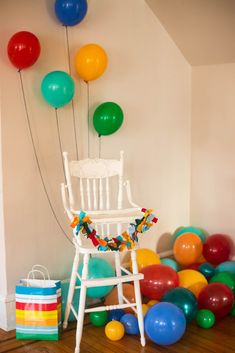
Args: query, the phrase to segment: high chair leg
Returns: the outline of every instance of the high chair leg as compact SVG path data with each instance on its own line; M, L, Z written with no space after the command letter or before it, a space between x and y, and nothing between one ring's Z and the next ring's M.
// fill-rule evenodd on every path
M64 321L63 324L63 328L66 329L68 325L68 320L71 308L71 304L73 299L76 282L76 274L78 269L79 259L79 254L77 250L75 255L72 269L70 282L69 287L68 296L65 311Z
M120 259L120 254L121 253L117 252L115 254L115 262L116 276L121 276ZM123 290L122 283L118 283L117 286L118 296L118 300L119 304L123 304Z
M86 294L87 288L83 283L82 281L79 303L78 314L77 323L76 338L76 342L75 353L79 353L80 351L80 344L82 335L84 318L85 308L86 298ZM86 280L88 277L88 270L89 258L90 258L89 254L85 254L83 260L82 280Z

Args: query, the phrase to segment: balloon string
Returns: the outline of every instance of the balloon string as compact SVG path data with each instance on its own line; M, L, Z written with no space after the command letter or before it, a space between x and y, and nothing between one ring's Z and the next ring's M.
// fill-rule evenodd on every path
M101 158L101 135L99 135L99 158Z
M59 143L60 153L61 159L63 170L64 176L64 180L66 180L65 175L65 170L63 160L63 153L62 146L61 137L59 125L58 110L59 109L55 108L56 124L57 130L57 134Z
M75 140L76 154L77 161L79 159L77 137L76 121L75 116L74 100L73 98L71 102L72 106L73 124L74 136ZM67 53L68 63L69 73L71 77L71 69L70 56L69 39L68 30L68 26L65 26L66 38Z
M90 158L90 125L89 114L90 98L89 86L89 82L88 81L86 82L87 86L87 118L88 134L88 158Z
M69 237L66 233L61 225L59 220L56 214L49 196L44 179L42 174L42 170L41 170L39 161L34 141L33 136L30 119L29 116L25 93L22 76L21 71L22 70L18 70L19 74L21 87L24 104L25 111L29 130L30 137L32 144L34 154L38 170L42 184L46 197L53 215L58 225L62 232L70 243L73 244Z

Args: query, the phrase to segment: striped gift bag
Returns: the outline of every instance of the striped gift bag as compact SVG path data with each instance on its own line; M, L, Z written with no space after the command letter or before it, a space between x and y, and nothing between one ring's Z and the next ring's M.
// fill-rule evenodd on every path
M61 323L61 282L48 279L29 279L30 274L37 272L43 273L41 271L33 269L29 274L27 279L23 279L16 287L16 338L19 339L54 340L58 340L60 335Z

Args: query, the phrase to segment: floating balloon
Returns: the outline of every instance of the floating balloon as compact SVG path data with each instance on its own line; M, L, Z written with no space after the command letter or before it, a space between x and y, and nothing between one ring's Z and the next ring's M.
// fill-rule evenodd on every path
M212 311L205 309L201 309L203 310L199 310L197 314L196 321L199 327L206 328L206 329L210 328L214 325L215 321L215 316Z
M74 95L74 82L72 78L66 72L60 71L54 71L47 74L43 79L41 86L41 90L43 97L47 103L55 108L59 108L69 103L72 99Z
M235 261L227 261L225 262L224 262L218 265L215 270L215 273L225 272L229 272L235 275Z
M202 264L201 264L198 269L198 271L204 275L207 279L209 279L214 275L215 271L215 270L214 266L207 262L206 262Z
M107 323L108 319L108 315L107 311L101 311L99 312L91 312L89 315L90 322L95 326L98 327L104 326Z
M138 321L136 317L133 314L127 313L120 319L120 321L123 325L127 334L135 335L139 334L139 330Z
M112 320L114 321L110 321L105 327L105 333L108 338L113 341L117 341L121 339L124 335L125 332L123 324L118 321Z
M37 60L40 54L40 43L37 37L33 33L25 31L21 31L14 34L10 39L8 43L7 52L8 52L8 56L12 64L19 70L27 68L33 65Z
M144 248L142 248L136 250L136 260L138 268L139 271L145 267L154 264L159 264L160 262L160 258L158 254L157 254L152 250ZM132 272L132 261L130 261L130 268Z
M226 235L218 234L214 234L209 237L206 241L203 246L203 254L206 260L210 263L216 265L228 260L230 255L230 243L227 236Z
M199 272L194 270L188 269L186 269L178 272L179 280L179 286L190 290L197 298L202 288L206 287L208 283L205 277Z
M166 293L164 295L160 301L167 302L174 304L183 311L184 314L186 319L187 323L191 322L196 316L198 308L197 301L196 297L195 296L192 292L185 288L177 287L179 288L175 288L171 289Z
M157 264L148 266L139 271L144 274L144 279L140 280L140 285L141 293L148 298L151 299L161 300L162 297L169 289L177 287L179 284L179 278L177 272L171 268L165 265L161 264Z
M227 315L231 310L233 306L234 298L234 296L232 290L227 286L221 283L210 283L210 284L202 289L199 295L198 300L198 304L200 309L207 309L213 312L216 318L216 319L220 319Z
M109 135L117 131L121 126L123 122L123 112L120 106L117 104L113 102L105 102L98 106L95 111L93 117L93 124L95 129L100 136L103 135Z
M62 24L66 26L73 26L79 23L83 20L86 15L88 7L87 2L87 0L56 0L55 3L55 12L57 17Z
M169 345L177 342L183 335L185 331L186 327L186 320L184 315L181 309L179 309L176 305L169 303L162 302L151 307L147 313L144 320L145 326L145 330L148 336L151 340L157 344L162 345Z
M185 266L189 265L195 262L200 256L202 252L202 244L201 240L198 236L193 233L185 233L176 239L176 240L173 247L173 251L176 261Z
M107 55L103 48L96 44L88 44L79 49L75 57L75 67L78 74L80 78L87 82L94 80L98 78L103 74L107 67L108 61Z
M110 277L114 277L115 273L113 268L111 264L106 260L99 257L93 257L89 259L88 270L88 279L105 278ZM92 287L87 289L87 297L94 298L100 298L104 297L109 294L112 290L113 286L101 286L97 287ZM79 274L82 275L83 264L82 262L79 266L78 271ZM77 281L79 286L80 281Z
M180 267L178 263L174 260L170 258L163 258L162 260L161 258L161 263L166 265L170 267L176 271L178 272L180 269Z
M214 282L221 283L222 283L226 285L234 292L235 290L235 278L231 273L227 272L221 272L216 274L211 278L210 283L216 283Z
M135 303L135 297L134 286L130 284L126 283L124 283L122 287L123 287L123 294L131 303ZM117 287L114 287L110 293L105 297L105 305L113 305L118 304L118 294ZM124 311L127 312L133 313L133 310L130 308L125 308Z
M206 239L206 237L205 232L201 229L196 227L190 226L186 227L181 227L177 229L174 233L173 237L173 241L174 241L180 236L183 234L187 233L191 233L195 234L201 239L202 243L204 243Z

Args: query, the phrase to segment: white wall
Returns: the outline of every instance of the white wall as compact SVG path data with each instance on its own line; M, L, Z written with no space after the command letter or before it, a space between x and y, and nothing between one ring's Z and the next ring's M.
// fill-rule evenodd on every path
M235 185L235 141L234 137L235 125L235 101L234 97L235 87L235 64L220 65L193 67L192 72L192 159L191 163L192 167L191 204L191 223L205 228L210 234L215 233L222 233L230 235L235 241L235 219L234 215L235 205L234 189Z
M120 149L124 149L126 157L126 172L132 183L133 193L137 202L143 206L153 208L159 219L159 223L153 231L142 238L141 245L156 248L157 242L159 251L168 248L168 239L166 234L158 240L161 235L172 231L180 225L189 224L189 218L190 106L191 68L161 25L143 0L89 0L89 13L80 25L69 29L69 38L72 69L75 51L88 42L98 43L104 47L109 57L109 66L105 74L98 80L90 84L90 109L91 115L97 105L105 101L115 101L123 108L125 116L124 124L118 132L110 136L102 137L102 157L118 157ZM23 277L34 263L42 263L47 266L54 277L63 278L69 273L73 250L56 223L45 196L37 168L30 139L17 70L9 62L6 52L7 42L14 33L23 30L30 30L41 40L42 52L38 62L32 67L22 72L30 118L41 167L51 199L60 221L69 233L68 223L62 210L59 187L63 177L56 127L54 110L43 101L40 92L40 83L46 73L53 70L68 70L65 30L56 20L53 9L54 1L2 0L0 15L1 58L2 118L4 202L7 282L8 294L13 293L15 284L19 278ZM86 87L73 72L76 83L75 111L78 130L80 158L87 156ZM59 110L59 115L63 149L74 155L75 148L74 144L71 105ZM98 137L91 129L91 150L93 158L98 155Z

